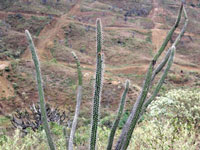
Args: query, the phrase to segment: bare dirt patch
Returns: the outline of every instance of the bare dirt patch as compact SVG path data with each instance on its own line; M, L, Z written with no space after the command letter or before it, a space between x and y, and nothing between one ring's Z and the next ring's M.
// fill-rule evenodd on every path
M0 79L0 94L1 92L0 97L0 99L5 99L5 100L10 97L14 96L14 90L11 83L7 80L5 73L6 68L10 68L9 67L10 62L8 61L0 61L0 74L1 72Z

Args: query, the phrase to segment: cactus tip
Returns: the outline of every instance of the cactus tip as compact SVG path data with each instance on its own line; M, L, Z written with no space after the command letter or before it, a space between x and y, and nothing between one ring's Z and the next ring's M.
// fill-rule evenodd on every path
M25 30L25 34L28 35L30 34L28 30Z
M128 84L130 84L130 80L128 79L126 79L125 83Z
M172 50L176 50L176 49L175 45L172 45Z

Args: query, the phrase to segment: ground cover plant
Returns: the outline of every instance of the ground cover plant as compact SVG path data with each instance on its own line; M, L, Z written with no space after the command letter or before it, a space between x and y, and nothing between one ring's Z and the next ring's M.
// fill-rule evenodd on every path
M182 2L179 12L177 20L174 26L173 26L160 49L151 62L148 70L142 91L135 104L126 123L125 124L120 135L117 143L115 149L123 150L127 149L134 129L143 112L145 111L147 107L154 99L158 93L170 68L172 64L176 47L185 30L188 21L186 12ZM97 145L97 139L99 116L99 104L101 97L102 85L103 67L104 63L102 47L102 31L101 22L99 18L97 21L97 58L96 75L94 95L93 102L92 126L90 140L90 149L92 150L96 149ZM26 33L29 42L32 55L34 61L37 74L37 78L38 88L40 99L40 106L42 114L42 118L44 125L45 132L47 137L50 149L56 149L53 140L51 136L49 127L46 115L42 81L38 58L37 57L32 39L29 32L27 30ZM73 149L73 138L75 131L77 119L79 113L81 96L82 87L81 89L82 81L82 77L80 69L80 64L76 56L74 55L77 62L78 73L79 77L79 86L77 94L77 104L76 111L73 123L69 140L68 149ZM168 43L173 33L178 26L180 22L182 11L186 20L182 30L175 41L169 49L165 57L161 63L156 67L156 63L158 59L164 50ZM116 120L112 128L111 134L109 140L109 144L107 149L112 149L113 138L120 119L122 115L125 102L126 93L128 92L129 81L127 81L125 90L121 100L120 106ZM164 67L165 65L166 67L163 74L161 78L156 86L155 90L150 98L147 98L147 94L155 77ZM68 138L66 141L68 144ZM66 129L63 130L66 131Z

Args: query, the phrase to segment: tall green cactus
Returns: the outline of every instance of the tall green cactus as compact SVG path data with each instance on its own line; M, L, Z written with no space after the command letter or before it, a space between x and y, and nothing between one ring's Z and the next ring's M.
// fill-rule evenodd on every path
M169 69L172 64L169 64L169 63L168 59L171 59L168 57L173 57L171 56L174 55L176 47L181 38L184 34L185 31L188 24L188 17L185 9L183 6L183 11L185 19L185 22L183 27L180 33L177 37L175 41L171 47L168 51L165 58L164 59L155 70L152 76L152 79L153 81L157 73L161 71L162 67L163 68L167 61L168 61L168 63L167 67L164 72L163 75L157 85L154 91L154 92L150 98L145 101L142 112L143 113L150 103L151 103L158 93L163 83ZM171 58L172 59L174 58Z
M128 92L129 86L129 80L126 81L125 89L122 95L119 107L117 116L114 123L113 124L110 134L107 147L107 150L112 150L112 147L115 134L117 128L120 121L121 117L122 116L125 104L126 96Z
M51 136L49 125L47 119L47 117L45 105L45 101L43 88L41 72L40 67L39 61L34 44L31 36L28 30L25 31L25 32L29 45L30 51L31 49L32 58L34 62L36 71L37 83L39 96L40 102L40 106L42 117L41 115L42 119L42 120L46 134L49 146L51 150L55 150L55 146L53 140Z
M177 45L184 33L188 23L188 19L186 11L183 5L184 1L182 2L175 25L171 29L168 34L161 47L150 63L148 71L144 83L143 88L139 96L134 105L126 123L123 128L120 136L118 140L116 145L115 150L127 150L134 128L142 114L157 95L162 85L173 62L174 55L175 51ZM91 125L90 150L95 150L96 148L97 133L99 118L99 111L101 95L102 88L103 66L102 40L102 28L100 19L97 19L96 25L97 25L96 33L97 35L97 50L96 54L97 58L96 63L96 73L94 94L93 101L93 111ZM39 62L34 44L29 31L25 31L28 40L33 60L35 65L39 97L40 99L40 106L42 115L42 119L48 142L49 146L51 150L56 150L51 135L48 123L46 114L44 94L41 74ZM73 139L77 123L77 120L80 109L81 98L82 92L82 75L79 61L74 52L73 54L77 64L78 78L77 102L76 109L69 140L66 144L67 150L73 150ZM117 117L114 123L111 131L109 140L107 150L111 150L116 130L123 112L125 101L129 86L129 82L126 80L126 86L123 94L121 100L119 108ZM160 64L156 68L155 66L158 59L165 49L169 41L180 22L182 12L184 13L185 23L180 33L171 47L168 51L165 57ZM147 95L153 81L156 76L166 65L164 72L155 89L151 97L147 99ZM64 128L64 134L66 137L66 128Z
M168 33L165 39L160 48L155 56L154 56L153 60L156 64L156 62L162 53L165 49L174 32L178 26L180 22L183 9L184 2L182 2L180 7L176 22L175 23Z
M74 117L71 129L70 137L69 139L68 150L73 150L73 139L74 137L77 124L78 116L80 112L80 108L82 96L82 73L79 60L78 59L78 58L74 52L72 52L73 55L76 61L77 66L78 78L78 82L77 95L76 102L77 100L76 104L76 108Z
M91 129L90 146L90 150L95 150L96 148L97 131L99 119L99 111L101 95L102 88L102 84L103 68L103 61L102 44L102 31L101 20L99 19L98 18L96 23L97 29L96 28L97 39L97 50L96 57L97 55L96 67L96 71L95 88L93 102L93 107L92 122Z
M132 109L130 116L129 116L127 121L122 130L122 132L118 140L116 145L115 150L126 150L129 144L134 128L140 117L142 112L145 110L148 105L155 97L159 91L163 83L169 69L170 69L173 59L175 48L175 47L180 39L182 37L187 25L188 20L186 12L182 1L181 5L176 22L175 24L169 32L161 47L158 51L157 53L150 64L148 72L146 76L146 78L142 91L139 96L135 104ZM158 59L163 52L167 45L175 30L178 26L180 22L182 12L183 10L184 14L186 20L181 32L174 43L173 44L170 51L167 53L165 58L164 59L158 67L154 70L154 67ZM146 100L147 93L151 84L155 77L162 69L166 64L167 62L167 68L166 68L164 73L156 87L156 88L152 96L153 97L148 100Z

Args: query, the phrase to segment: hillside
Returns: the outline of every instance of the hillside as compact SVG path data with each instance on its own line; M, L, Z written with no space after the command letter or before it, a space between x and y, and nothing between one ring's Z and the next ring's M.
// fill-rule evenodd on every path
M11 1L7 0L0 3L0 116L8 115L17 109L25 108L38 101L34 67L30 54L24 32L27 28L33 36L40 60L44 84L45 96L46 100L54 106L57 106L64 110L71 116L74 111L77 82L76 71L76 65L70 51L75 51L80 60L84 76L84 84L83 99L81 115L88 119L91 112L90 108L92 101L95 64L96 35L95 28L96 18L102 18L104 42L103 49L105 55L105 68L104 81L101 105L102 117L117 110L118 105L125 80L130 78L131 84L130 90L128 94L127 109L133 104L142 86L142 84L148 65L156 51L161 45L167 33L174 23L177 15L180 2L179 0L141 0L137 2L130 0L117 1L111 0L75 0L69 1L63 0L50 2L45 5L41 4L39 0L28 1L22 0ZM195 88L200 88L200 5L198 0L187 0L186 9L188 13L189 23L186 33L179 43L175 56L175 61L170 71L161 92L164 93L169 89L190 87ZM182 23L171 40L172 42L179 32L182 25Z

